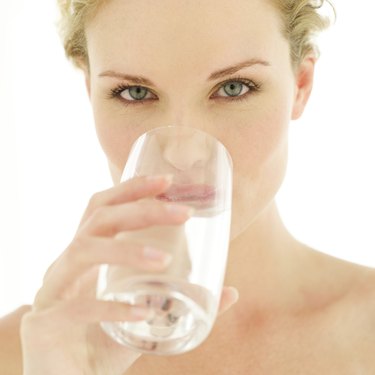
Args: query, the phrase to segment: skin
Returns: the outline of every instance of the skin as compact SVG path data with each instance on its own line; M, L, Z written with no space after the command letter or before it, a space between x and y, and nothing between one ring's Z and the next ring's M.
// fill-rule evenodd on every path
M295 317L316 314L326 309L344 308L349 294L362 286L369 277L374 287L373 270L365 270L319 253L296 241L285 228L278 214L274 199L284 177L287 161L287 141L289 122L301 116L312 88L315 61L314 56L307 56L295 71L292 67L289 56L289 45L280 32L280 18L274 9L264 1L236 1L236 7L228 0L199 3L167 1L162 4L148 1L111 1L88 26L87 34L90 71L86 71L87 85L95 116L98 136L109 163L114 183L118 182L131 144L143 132L158 126L169 125L192 126L210 133L225 145L233 158L234 170L234 190L232 227L229 262L226 280L227 285L234 285L240 292L240 302L227 313L207 344L192 353L173 360L162 358L144 358L131 368L130 374L145 374L160 367L163 372L202 373L202 364L215 353L219 360L227 357L225 348L220 350L224 337L238 343L239 337L256 342L252 327L272 326ZM146 77L155 85L142 85L149 90L143 105L114 99L105 99L109 91L122 83L137 84L117 77L101 77L101 73L110 71ZM230 102L222 87L224 80L236 78L240 75L260 85L260 92L253 92L244 100ZM211 82L206 79L214 72L250 59L266 61L268 66L254 65ZM128 90L122 93L125 99L132 100ZM275 371L280 370L280 363L275 361ZM244 372L252 360L239 371ZM246 355L255 351L252 345Z
M87 373L120 374L213 374L299 374L323 374L373 374L375 369L372 353L375 347L375 271L327 256L299 242L287 231L278 213L274 198L283 180L287 163L288 124L301 116L311 92L316 60L310 54L293 70L289 55L289 45L280 32L280 16L267 2L259 0L236 0L236 6L229 0L207 0L203 2L166 0L161 3L143 0L112 0L88 23L86 31L90 66L83 66L99 139L107 158L115 187L95 196L90 203L71 246L50 268L32 309L22 320L21 334L27 375L36 373L81 374L83 365ZM232 156L234 169L233 213L228 265L225 283L236 287L240 296L238 302L219 318L210 337L196 350L177 357L138 356L108 341L89 323L99 321L111 311L113 321L120 314L125 314L124 308L96 304L91 300L87 307L78 308L73 299L84 295L96 273L90 268L94 253L97 264L104 260L97 234L110 248L116 245L109 230L119 223L127 230L141 207L134 196L152 196L166 188L166 182L161 181L145 193L139 181L126 186L118 183L133 141L142 133L155 127L173 125L192 126L210 133L224 144ZM120 97L108 98L120 84L140 85L115 76L108 71L145 77L154 83L140 86L150 89L143 104L134 103L126 90ZM231 100L224 89L224 81L238 81L239 76L255 83L260 88L246 96L247 86L240 86L243 100ZM212 73L248 60L263 62L211 81L206 80ZM222 311L232 305L236 298L234 291L223 293ZM159 205L153 208L153 220L172 220ZM81 289L74 284L68 289L63 282L83 274L85 282ZM138 267L143 266L130 257L141 250L129 248L127 259L112 259L117 262L133 262ZM95 338L85 343L95 355L90 357L79 351L86 337ZM20 351L16 344L12 353L13 364ZM73 322L79 327L65 338L61 330L72 332ZM17 328L23 312L13 316ZM63 350L56 345L62 341L65 345ZM107 223L109 212L112 222ZM143 207L145 213L151 207Z

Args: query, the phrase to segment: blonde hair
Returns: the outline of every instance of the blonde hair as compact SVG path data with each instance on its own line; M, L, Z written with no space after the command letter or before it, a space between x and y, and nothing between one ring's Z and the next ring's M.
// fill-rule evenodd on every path
M292 67L296 67L309 53L314 53L317 57L319 53L314 41L314 37L329 26L330 22L328 18L319 13L319 9L323 7L327 3L333 7L330 0L267 0L279 11L282 21L282 32L290 45ZM89 61L86 42L85 31L85 25L98 11L100 7L110 0L57 0L61 15L61 19L59 25L60 33L67 57L71 59L76 66L81 67L89 65Z
M319 50L314 41L315 37L330 26L331 22L331 18L320 13L320 10L326 5L330 5L335 19L336 15L335 9L330 0L270 0L271 2L279 12L282 18L282 32L284 36L288 41L290 45L290 54L293 67L296 67L308 55L312 53L315 57L319 57Z

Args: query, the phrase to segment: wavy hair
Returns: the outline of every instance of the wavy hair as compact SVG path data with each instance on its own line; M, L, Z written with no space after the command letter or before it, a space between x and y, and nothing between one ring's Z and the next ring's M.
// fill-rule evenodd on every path
M288 41L290 45L291 64L295 67L310 53L314 53L318 58L319 52L314 40L315 36L328 27L331 23L330 18L321 14L320 9L327 4L330 5L335 13L333 6L329 0L264 0L270 2L280 13L282 21L282 33ZM61 15L59 25L59 29L66 55L78 67L89 66L87 47L85 33L85 25L98 11L100 7L110 0L57 0Z

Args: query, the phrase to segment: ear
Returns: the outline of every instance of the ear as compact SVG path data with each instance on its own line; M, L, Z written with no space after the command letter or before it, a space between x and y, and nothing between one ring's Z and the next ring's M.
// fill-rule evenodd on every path
M91 98L91 90L90 73L88 67L86 67L83 69L84 77L85 75L85 80L86 90L90 100Z
M296 70L295 75L295 89L296 89L294 102L292 112L292 120L298 119L302 114L312 91L314 75L314 70L316 61L316 57L312 55L307 55L304 59L299 65Z

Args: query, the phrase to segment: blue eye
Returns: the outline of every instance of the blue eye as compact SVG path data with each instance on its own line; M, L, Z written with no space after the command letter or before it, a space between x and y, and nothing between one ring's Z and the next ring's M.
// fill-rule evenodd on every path
M239 82L232 82L224 85L223 88L226 94L227 94L230 96L237 96L241 94L243 92L244 84Z
M126 101L136 102L140 102L140 103L145 100L152 99L153 97L151 93L147 88L140 86L121 85L110 91L112 92L111 93L110 97L119 97L125 100Z
M131 87L127 90L124 90L120 95L126 99L129 99L125 97L126 95L126 91L128 91L128 93L131 98L131 99L138 100L144 100L147 95L148 90L143 87L137 86L133 86L135 87Z
M222 98L226 97L236 99L234 98L242 97L251 92L259 90L259 86L253 82L249 80L241 79L234 80L228 81L221 85L219 89L215 95L215 97Z
M243 78L235 78L220 84L219 89L210 98L221 100L238 101L244 99L253 92L259 92L260 86L250 80ZM133 86L125 84L122 84L111 90L109 97L121 99L126 104L144 104L151 100L157 100L157 96L144 86Z

